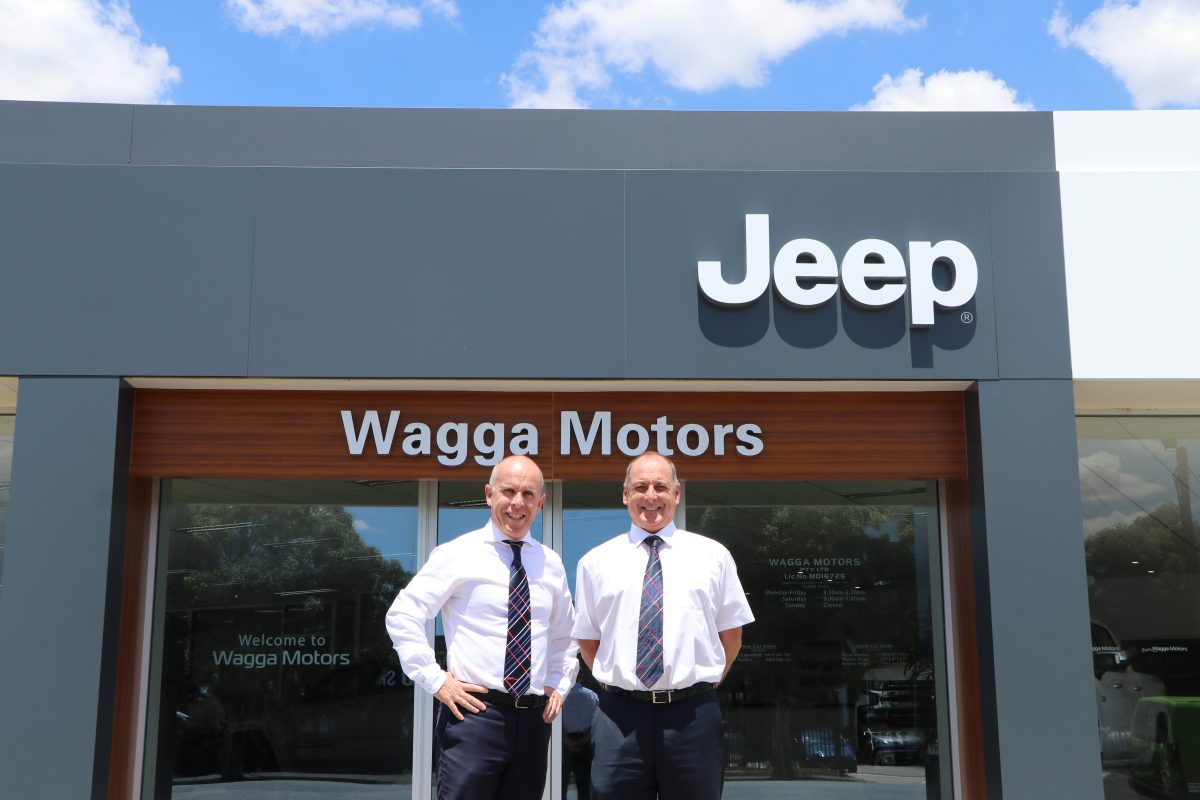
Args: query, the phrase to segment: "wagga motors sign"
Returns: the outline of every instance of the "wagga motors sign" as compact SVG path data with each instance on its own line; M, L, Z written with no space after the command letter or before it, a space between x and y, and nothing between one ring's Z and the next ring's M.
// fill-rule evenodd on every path
M310 478L355 480L484 479L495 462L507 454L525 453L536 459L548 479L619 482L629 458L648 449L672 455L683 477L695 480L772 480L863 477L881 479L965 476L965 433L962 398L958 393L732 392L556 392L136 390L130 470L134 477Z
M795 238L782 245L772 261L770 250L770 217L766 214L745 214L745 278L738 283L729 283L723 278L721 261L698 261L698 285L706 298L720 306L749 306L767 292L772 281L782 301L798 308L813 308L828 302L837 294L839 283L849 301L867 309L887 307L909 294L910 326L927 328L935 323L935 308L949 309L962 307L974 297L978 282L978 266L972 251L959 241L909 241L907 262L897 246L881 239L865 238L850 246L839 261L829 246L813 238ZM941 262L953 271L954 279L949 288L939 288L934 281L934 267Z
M533 422L522 421L507 425L503 422L485 421L473 424L463 421L446 421L437 426L418 420L407 422L400 432L401 409L388 410L386 424L377 410L365 410L357 421L353 410L343 409L340 413L348 451L351 456L362 456L371 440L376 456L391 456L396 449L398 455L417 457L435 455L439 463L452 467L464 464L469 454L478 465L493 466L507 455L539 456L544 435ZM614 450L629 458L653 450L668 456L680 455L688 457L738 455L752 458L763 452L762 428L752 423L674 424L667 415L661 415L647 425L630 421L614 429L612 411L601 410L583 414L575 410L561 410L555 431L559 440L554 450L561 456L613 455ZM398 430L403 440L396 448Z

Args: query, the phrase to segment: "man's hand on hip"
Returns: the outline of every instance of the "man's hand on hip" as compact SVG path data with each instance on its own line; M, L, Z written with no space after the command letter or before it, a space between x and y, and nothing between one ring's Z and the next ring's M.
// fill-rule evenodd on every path
M487 688L476 684L460 682L452 673L447 672L443 686L433 695L448 707L457 719L462 720L465 716L459 711L459 706L473 713L483 711L486 707L482 700L474 695L487 692Z

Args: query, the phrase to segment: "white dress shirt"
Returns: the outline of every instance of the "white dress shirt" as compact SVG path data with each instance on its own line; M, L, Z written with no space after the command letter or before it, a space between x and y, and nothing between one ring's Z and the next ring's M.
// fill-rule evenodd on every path
M637 640L643 579L650 551L642 542L650 534L636 526L590 551L580 560L577 572L575 638L600 641L591 673L599 682L631 690L686 688L698 682L720 682L726 663L718 633L754 621L731 556L724 546L709 538L676 528L672 522L656 534L662 539L659 549L664 591L663 638L664 673L653 687L646 687L636 678Z
M507 633L509 580L513 554L508 540L490 520L486 527L460 536L434 549L425 565L396 598L386 616L386 625L405 673L424 689L435 694L445 681L446 673L437 663L426 633L426 622L442 612L447 646L447 669L461 681L504 691L503 679ZM565 696L575 680L578 648L571 636L574 615L564 567L558 554L525 535L520 558L528 578L532 611L530 693L540 695L548 685Z

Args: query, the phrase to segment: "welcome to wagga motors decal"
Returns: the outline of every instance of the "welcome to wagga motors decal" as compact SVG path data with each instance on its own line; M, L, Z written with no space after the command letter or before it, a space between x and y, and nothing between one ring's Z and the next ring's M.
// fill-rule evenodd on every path
M378 410L366 410L357 421L352 410L340 410L348 451L351 456L362 456L371 442L378 456L390 456L399 441L399 452L406 456L431 456L436 448L437 460L446 467L464 465L473 448L475 462L482 466L494 465L507 455L539 455L542 436L537 426L530 422L518 422L508 425L502 422L486 421L472 425L466 422L445 422L435 429L420 420L406 422L401 428L402 409L388 410L385 424ZM753 458L763 452L762 428L756 424L738 423L704 425L693 423L678 425L663 414L648 426L629 422L613 431L612 411L595 411L586 419L576 410L562 410L559 415L559 439L556 452L562 456L598 454L604 456L613 455L614 448L623 455L632 457L652 449L669 456L677 454L690 457L736 455Z

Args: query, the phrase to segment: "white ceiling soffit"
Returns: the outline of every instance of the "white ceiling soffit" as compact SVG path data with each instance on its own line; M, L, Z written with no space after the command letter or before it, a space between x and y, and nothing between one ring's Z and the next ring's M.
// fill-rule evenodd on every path
M0 413L14 413L16 408L18 378L12 377L0 377Z
M1196 211L1200 203L1200 111L1147 111L1143 112L1058 112L1054 113L1056 158L1059 175L1073 375L1076 381L1200 380L1200 359L1195 358L1195 298L1200 295L1200 240L1196 232Z
M1074 384L1077 413L1082 415L1109 414L1141 414L1154 415L1187 414L1192 415L1200 413L1200 380L1146 380L1130 381L1076 380Z

